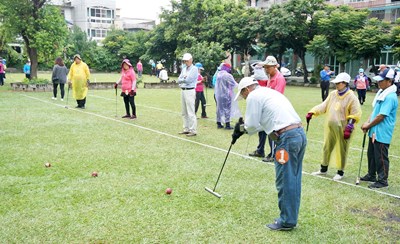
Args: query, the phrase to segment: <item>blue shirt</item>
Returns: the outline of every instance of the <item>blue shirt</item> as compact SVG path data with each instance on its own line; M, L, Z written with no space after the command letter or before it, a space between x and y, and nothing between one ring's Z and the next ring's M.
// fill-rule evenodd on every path
M188 67L184 67L181 72L180 76L178 78L178 82L180 87L183 88L195 88L197 83L198 72L198 68L192 64L192 65Z
M380 114L386 117L378 124L370 128L369 133L369 137L372 137L372 134L375 133L375 139L381 143L390 144L392 138L393 132L396 122L396 114L398 105L398 101L396 93L389 93L383 101L378 100L375 105L371 114L370 121L372 121L376 116Z
M331 71L329 71L321 70L320 75L322 81L330 81L330 75L327 73Z
M23 68L23 72L26 74L30 74L30 64L25 64Z

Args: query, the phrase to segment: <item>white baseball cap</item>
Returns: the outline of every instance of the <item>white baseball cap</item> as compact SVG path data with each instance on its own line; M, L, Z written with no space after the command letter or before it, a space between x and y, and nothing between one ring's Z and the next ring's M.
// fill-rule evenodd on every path
M258 84L258 82L252 77L243 77L239 83L238 88L238 92L235 97L235 101L241 98L242 98L241 93L242 89L249 86L254 84Z
M263 62L258 63L258 64L263 66L267 65L270 66L274 66L278 65L278 63L275 57L273 56L267 56L266 60Z
M343 73L339 73L334 80L331 81L331 82L336 84L337 83L344 82L349 83L351 79L350 75L344 72Z
M189 53L185 53L182 58L183 61L186 61L192 59L192 55Z

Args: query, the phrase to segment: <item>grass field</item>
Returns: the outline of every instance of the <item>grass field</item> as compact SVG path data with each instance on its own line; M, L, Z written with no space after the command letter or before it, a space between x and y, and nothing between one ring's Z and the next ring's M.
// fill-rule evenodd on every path
M182 125L179 89L146 89L139 87L136 99L138 119L133 121L121 119L124 109L121 96L116 98L113 90L90 90L87 99L87 110L74 110L75 101L69 97L70 110L64 108L66 102L51 100L52 94L45 92L12 92L8 84L0 89L0 243L226 243L398 243L400 239L400 132L397 125L390 149L390 165L389 188L377 191L368 189L366 183L355 185L361 153L362 133L358 128L353 135L345 177L341 183L330 180L336 174L336 166L331 164L327 177L310 176L310 172L318 170L322 159L323 117L315 118L311 121L308 133L308 144L303 164L302 197L298 227L290 232L273 232L264 227L279 215L273 165L245 156L257 146L257 136L244 136L233 146L216 191L224 196L219 199L206 192L203 187L213 188L230 144L232 131L218 130L215 123L215 106L212 100L213 89L208 89L209 105L207 111L210 119L198 119L198 136L191 138L178 135ZM285 93L303 120L308 110L320 102L320 89L288 86ZM362 122L366 120L371 111L372 93L367 93L367 104L363 106ZM93 74L92 80L115 81L119 74ZM8 74L7 83L19 80L22 74ZM366 174L367 159L365 151L361 174ZM164 194L167 187L174 189L171 195ZM99 171L99 177L90 177L93 171ZM240 106L244 114L245 101L241 101ZM53 167L43 167L49 161ZM144 77L146 82L155 78Z

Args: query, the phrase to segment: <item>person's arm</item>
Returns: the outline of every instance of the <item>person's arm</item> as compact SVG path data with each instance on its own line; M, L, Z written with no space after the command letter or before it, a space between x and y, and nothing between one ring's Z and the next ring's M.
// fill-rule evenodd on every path
M178 78L178 83L183 83L186 78L187 68L188 67L184 67L181 72Z
M246 104L247 102L246 109L245 124L245 128L249 135L255 134L256 133L262 130L261 125L260 127L261 115L261 111L263 111L259 108L259 104L253 99L247 99Z
M187 72L187 77L185 78L183 82L187 84L196 83L192 81L197 81L198 72L197 68L192 66L189 72L188 74Z
M86 75L87 82L91 81L90 80L90 71L88 65L85 65L85 67L84 71Z
M56 77L55 74L56 66L54 66L52 72L51 82L52 80L53 82Z
M372 120L371 122L369 117L368 121L363 124L361 128L364 132L367 132L369 129L383 121L385 119L385 115L379 114Z

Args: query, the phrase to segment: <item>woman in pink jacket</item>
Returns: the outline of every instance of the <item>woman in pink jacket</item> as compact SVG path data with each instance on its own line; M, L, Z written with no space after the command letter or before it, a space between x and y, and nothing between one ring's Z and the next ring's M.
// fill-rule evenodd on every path
M134 98L136 95L136 75L132 66L132 65L128 59L124 59L122 62L121 67L121 76L120 80L115 83L114 88L117 89L119 83L120 85L121 83L121 95L123 98L125 106L126 112L126 116L125 114L122 118L136 119L136 108ZM132 110L132 115L131 115L129 107L129 105L131 106Z

